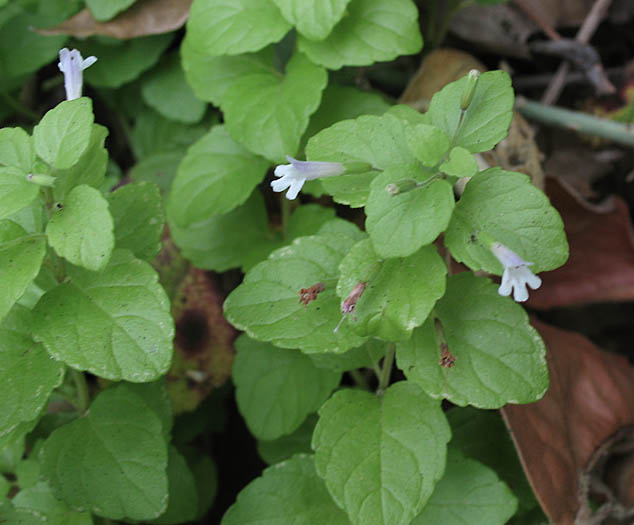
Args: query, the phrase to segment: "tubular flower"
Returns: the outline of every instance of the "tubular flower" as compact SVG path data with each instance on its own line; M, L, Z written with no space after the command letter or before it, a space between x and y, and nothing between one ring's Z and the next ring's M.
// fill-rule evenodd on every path
M83 80L83 70L96 62L97 58L91 55L84 60L79 51L75 49L69 51L66 47L59 51L59 61L58 66L60 70L64 75L64 83L67 100L73 100L81 97Z
M501 243L497 242L493 242L490 247L492 252L504 267L501 284L498 290L499 295L509 296L513 290L513 299L518 302L525 302L529 297L526 285L535 290L540 287L542 282L540 278L533 273L528 267L534 263L524 261L520 256Z
M290 164L277 166L274 171L274 175L280 178L271 182L272 189L276 192L281 192L288 188L289 189L285 197L291 200L296 198L304 183L309 180L325 177L341 175L345 170L343 164L335 162L300 161L288 156L286 157Z

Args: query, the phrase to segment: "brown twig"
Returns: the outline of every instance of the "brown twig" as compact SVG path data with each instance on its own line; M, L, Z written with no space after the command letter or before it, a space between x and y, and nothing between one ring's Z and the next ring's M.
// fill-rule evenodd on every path
M612 0L596 0L592 8L586 17L575 37L576 41L587 44L602 19ZM550 105L554 103L558 98L562 90L565 83L565 79L570 67L567 62L562 62L549 85L542 96L541 102Z

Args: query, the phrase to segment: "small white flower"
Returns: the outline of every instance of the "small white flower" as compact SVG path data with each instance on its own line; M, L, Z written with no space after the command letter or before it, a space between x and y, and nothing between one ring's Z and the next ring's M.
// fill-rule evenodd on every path
M498 242L493 242L490 247L492 252L504 267L501 284L498 290L499 295L509 296L513 290L513 299L518 302L525 302L529 297L526 285L535 290L540 287L542 282L540 278L534 274L528 267L534 263L525 261L517 254L504 245Z
M81 97L83 80L83 70L96 62L97 58L93 56L83 59L79 51L74 49L70 51L66 48L59 50L59 61L58 66L60 70L64 75L64 83L67 100L73 100Z
M286 157L290 164L284 165L279 165L274 169L274 175L280 178L271 182L272 189L276 192L281 192L288 188L289 189L285 197L291 200L296 198L304 183L309 180L325 177L341 175L345 169L342 163L334 162L300 161L286 155Z

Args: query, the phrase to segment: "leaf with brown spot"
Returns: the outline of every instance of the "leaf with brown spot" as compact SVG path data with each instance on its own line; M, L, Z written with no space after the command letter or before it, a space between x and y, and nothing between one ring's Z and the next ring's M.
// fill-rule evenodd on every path
M167 380L168 387L174 406L175 413L193 410L212 390L224 384L230 376L234 357L233 342L237 333L222 315L222 304L225 298L218 290L216 281L211 273L191 267L176 292L172 304L172 312L175 321L176 331L173 362Z
M555 179L547 178L546 191L552 203L561 214L570 247L570 254L567 264L553 271L540 274L543 283L540 289L530 294L529 306L539 309L576 305L587 303L630 300L634 299L634 239L627 205L621 198L614 196L614 209L604 213L598 213L581 204Z
M588 486L597 484L596 474L589 473L590 467L609 451L610 439L618 431L634 423L634 370L624 357L602 351L586 338L578 334L533 321L546 344L551 384L547 394L537 403L526 405L507 405L501 411L511 431L525 470L537 497L549 518L558 525L571 525L576 522L587 524L592 523L588 506ZM614 494L620 491L609 488L609 481L601 480L601 484ZM612 509L618 505L612 502Z
M143 36L166 33L177 29L184 25L188 17L191 4L193 0L139 0L129 9L107 22L103 23L96 21L87 7L69 19L51 28L39 29L38 33L46 35L65 34L81 38L96 35L108 36L119 39L129 39Z

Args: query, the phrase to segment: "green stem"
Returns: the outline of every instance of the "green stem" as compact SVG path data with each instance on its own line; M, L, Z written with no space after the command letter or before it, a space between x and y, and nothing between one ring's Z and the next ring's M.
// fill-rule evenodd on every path
M386 355L383 361L383 365L381 371L378 388L377 389L377 394L382 395L387 388L389 384L391 373L395 355L395 343L389 343L387 348Z
M74 369L70 369L71 374L76 387L77 401L77 407L79 412L83 415L87 411L90 401L87 382L84 373Z
M12 97L7 93L0 93L0 95L6 104L14 110L15 112L24 116L35 122L40 120L40 116L35 112L29 108L23 105Z
M551 106L527 100L522 97L517 98L516 109L525 117L530 120L534 120L538 122L572 130L584 134L601 137L630 147L634 146L634 126L596 117L591 115Z
M365 390L369 390L369 384L365 376L358 370L350 370L348 372L354 381L356 386Z
M291 205L290 200L285 197L283 193L280 193L281 205L281 213L282 231L283 239L286 240L287 238L287 234L289 218L290 217Z

